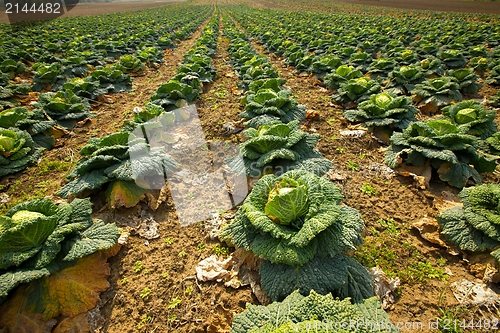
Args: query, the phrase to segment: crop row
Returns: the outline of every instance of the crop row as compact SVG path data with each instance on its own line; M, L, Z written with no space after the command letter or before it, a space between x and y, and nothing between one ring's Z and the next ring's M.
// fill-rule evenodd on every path
M271 300L278 301L285 299L282 303L274 303L266 308L262 306L250 309L235 317L232 332L264 331L261 320L267 323L264 327L268 330L305 328L310 318L302 318L289 327L290 323L281 319L269 323L264 317L264 313L271 312L277 307L287 307L291 300L308 299L316 297L317 305L331 306L322 319L326 320L344 306L334 301L332 296L319 296L329 293L341 299L348 298L367 310L364 314L353 311L349 319L360 318L367 319L376 312L384 323L391 323L373 295L373 281L365 268L352 258L344 254L361 243L361 232L365 225L359 213L353 208L339 204L343 198L340 189L322 176L331 168L332 163L323 157L315 148L320 136L306 133L300 129L300 121L305 119L305 106L300 106L291 96L291 91L285 88L286 81L282 79L267 58L254 50L244 32L238 29L229 16L224 14L224 33L230 43L228 50L231 61L240 79L239 85L245 92L242 102L246 110L238 116L245 118L248 129L242 133L248 139L239 145L241 157L229 162L233 170L259 179L237 212L234 219L221 230L219 237L228 243L251 252L260 260L259 271L262 289ZM316 309L312 309L311 316L317 315ZM306 303L297 306L302 310Z

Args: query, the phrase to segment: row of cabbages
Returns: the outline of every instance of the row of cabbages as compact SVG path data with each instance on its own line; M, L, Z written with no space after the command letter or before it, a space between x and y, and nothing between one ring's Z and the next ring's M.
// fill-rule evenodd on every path
M371 322L375 317L387 332L395 330L377 298L373 296L373 280L365 268L347 254L361 244L364 223L358 211L341 203L343 197L339 188L323 176L332 166L332 162L322 157L315 147L320 137L301 131L299 122L305 118L305 107L299 105L291 96L291 91L284 88L285 80L280 78L266 57L255 52L244 33L237 29L229 17L224 16L224 33L230 39L229 55L240 80L240 87L246 91L242 101L245 111L239 115L246 120L247 129L243 134L249 139L239 145L244 165L239 164L240 158L229 163L234 171L246 172L247 176L260 178L236 213L235 218L221 230L219 237L229 244L250 252L259 259L259 270L262 288L268 297L276 302L266 306L249 306L247 310L234 318L232 332L266 332L315 329L322 332L334 328L321 326L335 323L346 325L359 321ZM344 301L334 300L336 296Z

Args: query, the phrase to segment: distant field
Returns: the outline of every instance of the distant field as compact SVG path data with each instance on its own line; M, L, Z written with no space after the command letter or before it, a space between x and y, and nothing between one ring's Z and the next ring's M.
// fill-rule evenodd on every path
M162 6L171 3L180 2L184 0L160 0L156 1L147 1L143 2L138 1L105 3L78 3L75 7L61 17L87 16L90 15L106 14L120 12L132 11ZM0 8L0 23L9 23L9 21L4 8Z

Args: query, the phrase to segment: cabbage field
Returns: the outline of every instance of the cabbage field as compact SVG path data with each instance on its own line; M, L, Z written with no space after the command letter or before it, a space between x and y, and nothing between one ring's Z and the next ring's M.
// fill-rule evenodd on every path
M217 1L197 0L127 12L0 25L0 333L77 332L487 332L500 328L499 298L500 266L500 87L500 17L496 14L440 12L367 6L319 0ZM500 9L489 3L486 7L497 14Z

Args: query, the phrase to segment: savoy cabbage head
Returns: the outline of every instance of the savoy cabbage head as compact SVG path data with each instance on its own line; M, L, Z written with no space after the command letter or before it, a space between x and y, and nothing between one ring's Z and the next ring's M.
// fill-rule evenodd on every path
M89 199L77 199L70 203L62 203L57 205L49 199L43 198L21 203L12 208L4 215L0 217L0 298L5 296L20 283L25 283L49 275L54 272L56 262L69 262L101 250L105 250L115 245L120 233L115 224L105 224L100 220L93 221L91 203Z
M31 164L35 164L42 153L43 149L37 146L28 132L14 128L8 129L4 129L0 128L0 177L3 176L21 171L25 169Z
M342 254L357 248L362 243L361 233L364 227L364 223L358 211L348 206L339 205L343 197L338 187L326 179L304 170L292 170L280 176L266 175L259 180L238 211L233 221L222 229L220 235L221 239L252 252L255 256L261 258L260 274L263 290L274 300L282 299L298 288L302 294L307 294L313 289L322 293L332 292L339 297L351 297L356 301L372 296L372 280L365 268L353 259Z
M388 81L385 88L391 88L391 92L392 91L409 95L414 89L416 84L420 83L425 80L425 74L419 66L415 65L410 65L408 66L403 66L396 68L388 74Z
M332 97L336 102L341 103L345 103L354 102L358 103L369 99L371 95L381 92L381 88L380 84L376 81L369 78L363 76L355 79L351 79L346 82L340 84L337 94L333 95Z
M463 189L459 194L464 207L458 206L445 210L438 215L437 219L442 229L442 234L450 241L458 245L460 249L470 251L493 251L491 254L498 260L500 260L500 251L494 249L500 246L500 185L496 184L486 184Z
M423 72L427 78L430 78L440 76L444 74L445 72L443 68L440 60L434 57L428 57L420 61L420 68L421 66Z
M419 84L416 84L413 92L417 97L417 101L421 105L430 107L431 111L436 111L441 108L448 105L453 101L462 101L462 96L459 90L459 85L453 77L440 77L427 80Z
M243 135L249 139L240 144L240 152L243 157L244 168L246 170L239 170L243 165L239 166L233 163L241 161L239 157L233 160L232 167L240 173L246 172L247 176L258 177L272 170L276 174L281 174L288 170L295 169L304 168L319 175L323 175L331 168L332 164L329 160L325 159L321 155L315 148L320 136L308 134L299 129L299 121L296 120L286 124L279 122L263 125L257 129L251 128L244 131Z
M91 138L86 146L79 151L82 157L67 177L69 181L57 194L63 198L67 198L71 196L82 196L107 185L107 195L109 203L112 208L119 205L130 207L134 206L148 189L137 185L147 183L147 179L152 175L159 175L169 174L178 166L170 155L166 154L162 147L150 147L144 138L134 138L130 132L120 131L101 138ZM135 155L133 160L131 154Z
M255 92L251 92L242 99L242 102L245 106L245 111L239 114L239 117L249 119L245 126L250 127L256 127L270 122L271 121L280 121L284 123L287 123L294 120L303 120L305 117L305 106L298 105L297 101L290 97L292 91L288 90L284 90L276 91L272 88L262 88Z
M457 188L463 188L471 177L475 183L481 183L480 173L494 171L496 164L495 160L486 157L475 148L477 137L467 134L463 134L457 126L446 119L434 120L430 120L414 122L401 133L395 133L390 137L391 144L387 150L384 161L392 168L396 168L404 164L412 165L421 167L429 163L437 172L442 180Z
M303 296L297 290L280 302L275 302L267 306L247 304L246 310L234 316L231 333L278 333L311 332L319 333L334 332L353 332L382 332L386 333L399 331L391 322L387 314L382 308L377 297L369 298L358 304L351 304L348 299L342 300L335 299L331 294L323 295L317 293L313 290L309 296Z
M497 132L497 125L494 121L496 114L495 110L490 110L475 100L467 100L459 103L448 106L442 109L443 115L456 125L462 133L477 136L484 139Z
M186 83L181 82L177 80L171 80L164 84L160 85L156 92L150 99L151 102L162 107L167 111L170 111L177 108L176 103L180 100L184 100L189 103L193 102L199 97L200 91L194 88L190 85Z
M488 76L486 77L485 82L486 83L490 85L499 86L500 84L500 64L496 65L498 66L493 67L490 71Z
M475 94L481 89L482 85L477 82L479 76L475 74L473 68L459 68L461 69L449 70L445 73L450 77L454 78L459 85L459 90L464 94Z
M333 89L338 89L342 83L346 83L349 80L361 77L363 75L361 71L357 69L352 66L346 65L341 65L333 71L325 76L323 80L325 85Z
M62 90L54 94L50 92L41 94L35 107L40 109L52 119L59 122L62 125L71 128L74 122L87 118L96 116L90 112L90 105L87 99L82 98L76 95L71 90Z
M356 110L347 110L344 112L344 116L348 121L356 123L364 122L368 128L381 127L389 127L403 129L407 127L411 123L416 121L415 116L418 111L412 104L412 100L410 97L402 96L398 96L393 93L380 93L371 95L369 100L360 103Z

